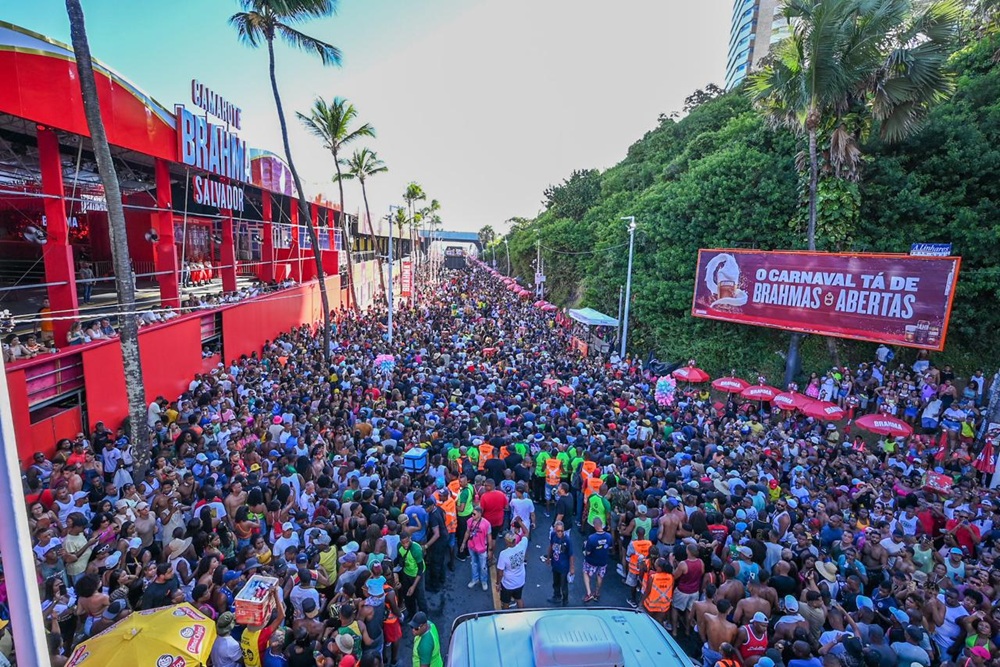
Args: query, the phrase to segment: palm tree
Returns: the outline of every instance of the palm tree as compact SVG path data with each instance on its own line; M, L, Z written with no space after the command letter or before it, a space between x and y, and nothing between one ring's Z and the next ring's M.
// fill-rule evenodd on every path
M414 182L410 182L404 192L403 197L407 204L409 212L410 230L411 251L414 261L417 259L417 246L414 240L414 226L418 220L415 209L415 202L425 200L426 194L421 186Z
M274 42L277 37L287 44L302 51L314 52L324 65L340 65L341 54L338 48L295 29L292 25L311 19L328 17L335 13L338 0L239 0L243 10L231 16L229 22L236 30L240 40L249 47L256 48L265 43L268 53L270 83L279 121L285 155L297 192L300 215L300 220L305 220L313 252L323 311L323 352L325 361L329 361L330 347L330 308L320 247L301 180L293 162L288 135L287 125L276 79Z
M136 454L135 463L139 475L143 476L150 463L151 452L144 384L138 339L138 323L135 305L135 294L121 192L102 117L83 11L79 0L65 0L86 119L99 172L105 191L120 324L120 340L129 417L130 433Z
M382 160L378 158L376 153L366 148L361 148L360 150L356 149L351 157L345 160L347 171L341 174L338 169L337 181L357 179L361 187L362 191L369 234L374 244L376 238L372 224L366 190L366 181L369 177L389 171ZM386 288L385 278L380 265L379 273L383 297L388 298Z
M321 97L316 99L309 115L298 112L297 116L309 132L321 140L324 147L331 152L337 172L336 179L339 190L342 227L346 251L349 287L354 307L358 307L353 276L351 252L352 248L350 228L347 223L341 167L344 162L340 156L340 151L349 144L363 137L375 137L375 130L368 122L355 129L350 128L357 117L357 109L344 98L336 97L329 106Z
M837 178L860 179L861 146L874 126L884 141L899 141L911 135L932 106L948 96L954 88L953 79L946 70L947 60L957 45L963 9L957 0L786 0L782 14L794 26L790 37L778 44L767 64L748 78L747 93L773 124L789 128L805 138L808 188L807 249L815 250L820 167L830 169ZM791 382L797 370L800 335L793 333L786 362L786 384ZM832 356L836 357L836 342L828 340ZM821 151L827 155L828 165L821 165ZM820 135L827 139L820 148Z
M496 238L496 233L491 225L484 225L478 232L478 239L484 250L494 242Z
M404 208L397 208L395 211L395 216L391 222L394 222L397 226L398 230L397 255L401 261L403 257L403 233L404 227L406 227L410 220Z

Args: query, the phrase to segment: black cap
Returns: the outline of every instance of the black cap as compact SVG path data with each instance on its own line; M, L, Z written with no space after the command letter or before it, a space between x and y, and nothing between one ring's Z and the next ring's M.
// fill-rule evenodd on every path
M424 625L428 622L427 615L422 611L416 613L411 620L409 624L411 628L416 629Z

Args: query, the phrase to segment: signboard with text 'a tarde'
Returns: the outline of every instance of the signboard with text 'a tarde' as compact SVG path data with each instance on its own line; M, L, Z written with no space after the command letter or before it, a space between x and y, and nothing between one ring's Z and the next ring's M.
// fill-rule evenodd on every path
M822 253L726 249L699 251L692 309L692 316L718 320L933 350L943 349L961 261L959 257L926 257L898 255Z

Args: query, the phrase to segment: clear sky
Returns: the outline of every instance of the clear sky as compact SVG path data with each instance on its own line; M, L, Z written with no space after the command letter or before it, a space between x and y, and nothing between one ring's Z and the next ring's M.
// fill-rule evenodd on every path
M624 157L627 147L655 125L659 114L679 111L687 94L707 83L723 84L731 0L387 0L341 0L337 17L303 25L303 30L343 49L343 68L323 68L315 58L278 46L277 65L285 111L308 110L315 96L348 98L379 133L370 143L391 170L370 182L369 197L373 215L400 201L407 182L414 180L441 203L445 229L474 231L488 223L500 230L511 216L531 217L540 211L543 188L568 176L574 168L608 168ZM238 7L236 0L82 0L93 54L168 107L190 101L190 79L197 78L244 110L242 135L250 145L283 153L268 79L266 54L242 47L225 21ZM292 152L308 195L321 192L336 202L332 158L290 117ZM65 4L59 0L0 1L0 18L69 43ZM359 188L350 182L344 187L348 211L362 207Z

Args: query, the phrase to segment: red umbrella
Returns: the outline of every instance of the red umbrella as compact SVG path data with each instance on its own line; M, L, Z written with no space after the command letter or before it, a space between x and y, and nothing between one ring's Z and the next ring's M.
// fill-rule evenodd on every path
M523 299L531 298L532 294L530 291L526 290L522 290L519 294L519 296Z
M546 302L546 303L542 308L543 311L550 312L558 310L557 306L551 303Z
M710 381L710 377L705 371L693 366L687 366L676 369L672 373L673 377L692 383L700 383Z
M540 309L544 307L546 303L544 300L538 300L532 305L535 307Z
M771 401L781 392L777 389L767 385L753 385L746 388L740 392L740 396L747 399L762 401Z
M987 437L984 442L983 448L973 463L973 467L984 474L990 475L994 474L996 467L996 459L993 442L993 438Z
M778 394L771 403L783 410L793 410L798 408L810 401L810 398L797 392L793 392L789 391Z
M856 419L855 424L860 428L876 434L891 436L901 436L905 437L911 435L913 431L912 427L904 421L890 415L882 414L869 414Z
M836 404L831 402L825 401L812 400L798 407L803 414L821 421L837 421L842 419L846 416L846 412Z
M748 387L750 385L746 381L735 377L723 377L713 381L711 385L714 389L728 393L739 393Z

